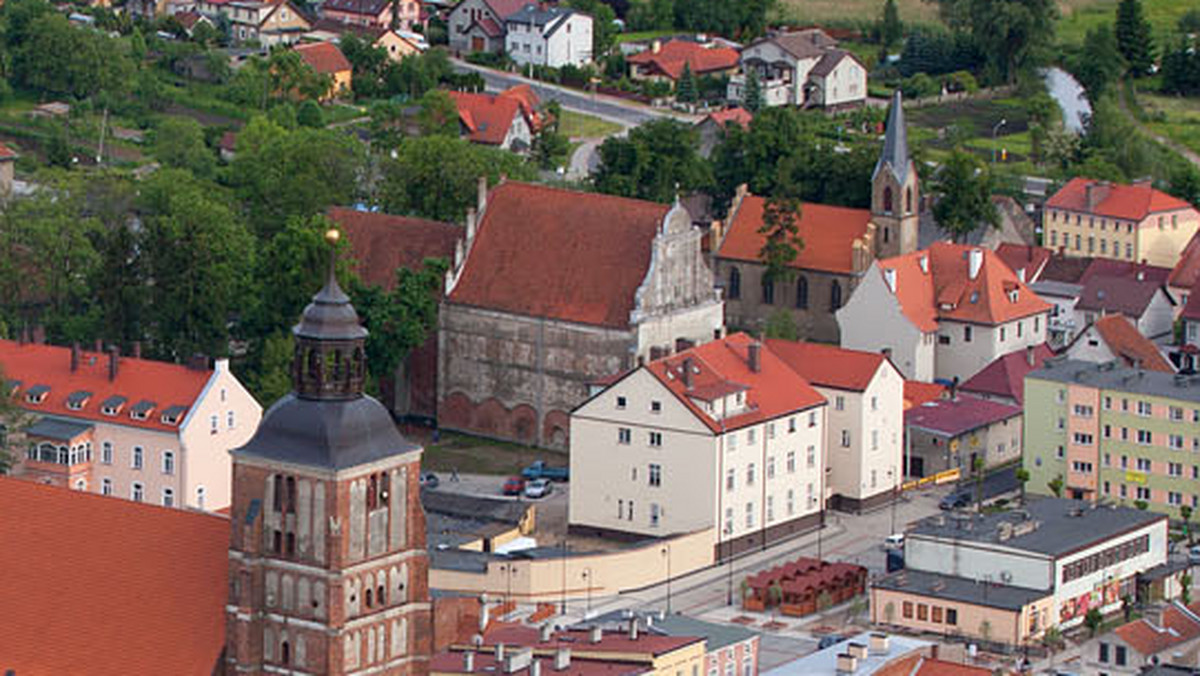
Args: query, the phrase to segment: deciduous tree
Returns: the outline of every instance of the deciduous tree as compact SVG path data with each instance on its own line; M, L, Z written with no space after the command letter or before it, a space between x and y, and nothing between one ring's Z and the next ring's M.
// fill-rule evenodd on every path
M956 241L963 241L968 234L981 227L999 227L999 214L991 198L993 191L993 180L988 167L970 153L955 149L936 175L933 188L938 196L933 208L933 214L940 227L949 232Z

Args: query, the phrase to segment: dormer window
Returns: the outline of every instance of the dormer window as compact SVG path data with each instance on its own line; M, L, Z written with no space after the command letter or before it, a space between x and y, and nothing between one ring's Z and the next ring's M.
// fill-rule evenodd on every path
M1011 303L1017 303L1019 298L1019 289L1014 289L1009 292L1009 299Z
M25 398L28 403L33 404L41 404L45 399L50 390L49 386L39 384L32 387L26 392Z
M970 296L969 302L972 304L977 304L979 299L979 291L973 291Z
M17 380L6 380L4 384L8 396L10 397L14 396L21 386L23 381Z
M77 391L72 393L67 397L66 404L68 409L77 411L82 409L86 404L92 395L92 392L82 391Z
M104 400L101 405L101 411L104 415L111 416L115 416L119 414L127 400L124 396L114 395Z
M141 400L130 409L130 418L137 420L146 420L151 412L157 407L157 403L147 400Z
M187 408L177 405L168 407L163 413L161 417L162 424L177 425L182 417Z

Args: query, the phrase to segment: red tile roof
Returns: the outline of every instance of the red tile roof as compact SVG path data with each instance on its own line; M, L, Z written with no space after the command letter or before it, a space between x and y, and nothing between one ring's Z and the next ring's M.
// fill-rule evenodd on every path
M572 647L572 666L577 656L595 656L603 659L607 655L622 656L625 661L633 661L627 656L636 655L662 656L704 640L698 636L675 636L646 632L641 632L636 640L632 640L626 631L603 631L601 643L591 643L589 630L563 630L553 632L549 641L540 641L540 631L536 628L512 623L496 622L483 633L484 644L488 646L503 644L508 647L532 647L535 651L552 653L564 644Z
M502 666L496 660L494 654L476 652L472 671L468 672L464 665L464 651L447 651L433 655L430 662L429 674L497 674L504 673ZM649 665L639 665L625 662L582 659L576 655L572 655L568 674L575 676L633 676L650 673L654 670ZM553 658L540 658L543 673L552 673ZM509 673L518 674L530 674L531 670L527 667Z
M0 160L10 159L14 159L19 156L13 149L6 144L0 142Z
M502 20L515 13L527 5L532 4L537 4L529 0L483 0L501 20Z
M1041 367L1045 360L1054 356L1054 353L1045 343L1037 346L1008 353L998 358L961 385L961 391L1012 399L1020 406L1023 402L1023 384L1026 374ZM1033 365L1029 364L1032 357Z
M1197 232L1190 240L1181 254L1179 260L1169 275L1168 283L1170 287L1192 289L1200 278L1200 232Z
M447 92L457 105L459 118L468 131L468 138L473 142L494 145L503 144L516 117L523 114L521 98L499 94L493 94L451 91Z
M108 379L109 357L104 354L83 350L78 371L71 372L71 348L0 340L0 366L7 381L21 381L15 403L29 411L155 430L178 432L186 411L179 418L179 424L169 425L161 421L162 413L171 406L193 407L214 372L208 369L196 370L181 365L123 356L119 357L116 380ZM117 416L109 416L101 413L101 403L113 395L127 399ZM35 385L47 385L51 389L40 405L25 402L25 392ZM81 391L92 392L91 396L81 410L70 410L65 403L69 394ZM130 417L130 409L144 399L157 405L143 421Z
M1128 261L1122 261L1105 258L1096 258L1091 261L1078 280L1078 284L1086 284L1095 277L1120 277L1132 281L1150 281L1165 285L1171 274L1171 269L1163 267Z
M351 70L352 66L337 46L330 42L317 42L319 43L297 44L293 48L314 71L321 74L334 74Z
M790 367L810 383L814 385L853 391L864 391L885 361L883 354L848 349L817 343L770 339L765 344Z
M733 430L825 404L825 398L767 346L760 346L760 367L757 372L751 370L748 362L750 346L755 340L739 332L651 363L645 367L713 432ZM747 411L719 421L695 404L692 399L705 399L706 391L731 393L740 388L746 392ZM682 375L684 359L693 360L692 389L686 386Z
M635 294L649 268L652 242L670 207L652 202L509 181L492 189L474 242L449 300L453 303L563 321L626 329L635 303Z
M156 506L0 477L0 567L11 579L0 587L0 607L3 611L3 646L0 650L0 668L22 675L51 674L87 674L91 676L126 676L132 673L207 676L218 669L224 638L230 524L228 519L204 513Z
M345 232L349 240L357 274L365 283L391 289L396 284L396 268L419 269L427 258L453 258L456 241L465 234L461 227L446 223L411 217L365 212L343 207L331 207L328 212L328 217Z
M1127 220L1140 221L1153 213L1191 208L1191 204L1153 188L1149 183L1116 184L1078 177L1069 182L1046 202L1045 207ZM1089 208L1087 201L1087 186L1093 186L1094 207Z
M795 268L847 274L853 273L853 242L866 234L871 217L869 210L808 203L803 203L798 234L804 245L789 266ZM721 258L761 263L760 252L767 238L758 231L763 225L764 198L748 194L742 201L736 212L717 254Z
M1024 280L1027 284L1037 280L1042 270L1053 254L1052 250L1044 247L1016 244L1004 242L996 248L996 254L1014 273L1024 269Z
M904 390L905 410L928 402L937 400L943 397L947 389L945 386L935 383L907 380L904 384Z
M1154 655L1172 647L1200 636L1200 622L1195 621L1177 607L1171 605L1162 610L1161 625L1153 624L1146 618L1127 623L1114 629L1114 633L1132 648L1144 656Z
M1095 321L1092 327L1114 355L1120 357L1129 365L1136 362L1141 364L1143 368L1166 373L1175 373L1174 368L1153 343L1139 332L1129 319L1121 315L1114 314L1103 317ZM1085 330L1076 337L1072 344L1082 339L1089 332ZM1070 352L1070 345L1066 350Z
M748 129L753 118L753 114L741 107L734 107L709 114L706 118L713 121L723 128L731 123L735 123L744 129Z
M991 250L946 242L935 242L926 250L878 261L879 275L885 270L895 270L897 288L895 293L904 314L923 332L936 330L938 319L989 325L995 325L1049 311L1050 306L1020 282L1010 268ZM971 251L979 251L982 258L980 268L973 280L969 275L969 256ZM922 258L927 258L927 272L920 267ZM1015 302L1009 297L1012 290L1017 293Z
M955 437L976 429L1021 415L1023 410L1019 407L983 399L970 395L959 395L952 399L939 399L908 409L905 413L905 427L915 427L950 437Z
M693 74L697 75L731 69L737 66L739 54L735 49L720 47L709 48L694 42L683 40L671 40L661 46L657 53L652 48L626 58L628 63L650 68L675 81L682 75L685 63L689 65Z

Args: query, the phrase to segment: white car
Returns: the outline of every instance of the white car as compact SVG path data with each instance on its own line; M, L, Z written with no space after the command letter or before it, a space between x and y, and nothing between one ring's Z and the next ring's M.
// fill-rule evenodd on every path
M526 484L524 492L525 496L529 498L542 498L550 495L553 489L551 481L547 479L535 479Z
M905 537L903 533L897 533L889 536L884 540L884 549L903 549Z

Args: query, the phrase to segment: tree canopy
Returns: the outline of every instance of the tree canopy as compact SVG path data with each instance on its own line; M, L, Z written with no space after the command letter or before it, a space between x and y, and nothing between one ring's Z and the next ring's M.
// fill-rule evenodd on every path
M981 227L999 227L999 213L992 199L994 188L992 176L987 166L973 155L957 148L941 167L935 177L933 189L939 196L933 206L933 214L939 226L952 234L955 241L962 241L972 232Z
M626 138L610 137L599 147L600 165L593 179L595 186L600 192L667 203L674 199L681 191L686 192L707 187L711 184L712 175L709 166L698 154L698 138L695 129L674 120L658 119L641 125L631 130Z

